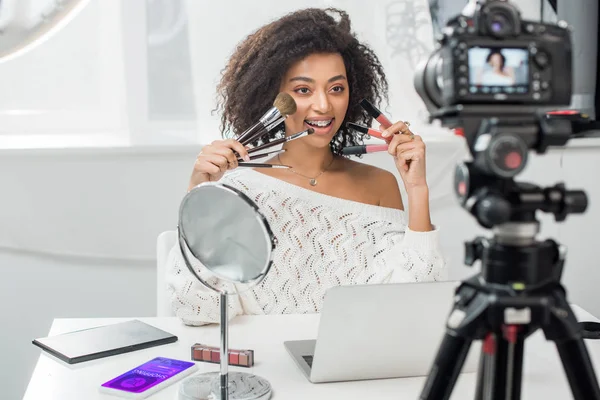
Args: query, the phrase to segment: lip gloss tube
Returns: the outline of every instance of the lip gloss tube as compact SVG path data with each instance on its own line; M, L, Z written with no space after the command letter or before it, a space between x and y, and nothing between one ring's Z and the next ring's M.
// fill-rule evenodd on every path
M346 147L342 149L342 154L349 155L360 155L370 153L388 151L388 145L360 145L356 146L352 146Z
M392 139L390 138L386 138L382 136L382 132L378 130L371 128L366 127L355 123L349 122L348 121L347 126L348 127L355 130L369 135L373 137L376 137L385 141Z
M376 107L370 102L366 99L362 99L360 104L365 110L382 125L385 129L392 126L392 122Z

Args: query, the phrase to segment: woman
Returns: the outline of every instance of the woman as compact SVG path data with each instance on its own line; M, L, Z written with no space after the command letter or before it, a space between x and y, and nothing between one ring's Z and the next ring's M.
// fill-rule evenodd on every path
M491 86L510 86L515 84L514 72L512 68L505 66L506 62L506 57L498 50L491 50L486 59L488 67L480 71L480 75L478 81L480 85Z
M409 216L405 215L397 180L393 173L340 156L342 147L362 143L363 135L348 130L345 125L348 120L368 125L372 119L360 108L359 101L364 98L376 103L387 95L387 83L382 67L374 53L351 33L350 20L345 12L333 9L308 9L292 13L261 28L239 45L225 69L219 87L223 132L241 132L259 118L279 92L289 93L297 103L297 112L286 119L282 127L287 136L314 127L315 134L284 144L286 152L267 161L289 165L292 170L237 168L235 151L242 157L247 156L247 149L234 139L216 141L204 147L195 162L188 190L206 181L219 181L240 189L255 202L267 219L278 242L270 271L260 285L231 299L230 317L241 314L318 313L326 290L336 285L437 280L445 278L445 267L438 240L438 231L431 225L425 169L425 146L419 136L412 138L407 125L399 121L384 132L390 139L389 150L400 173L408 194ZM171 252L168 268L168 289L176 315L186 324L197 325L219 321L218 296L202 287L184 265L179 249L176 245Z

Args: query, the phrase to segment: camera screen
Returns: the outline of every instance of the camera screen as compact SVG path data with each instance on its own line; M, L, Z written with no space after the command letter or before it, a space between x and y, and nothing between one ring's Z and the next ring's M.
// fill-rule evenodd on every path
M498 93L511 94L526 94L529 90L529 61L527 49L521 48L503 48L473 47L468 50L469 75L470 92L474 94L478 93L485 94L494 94Z

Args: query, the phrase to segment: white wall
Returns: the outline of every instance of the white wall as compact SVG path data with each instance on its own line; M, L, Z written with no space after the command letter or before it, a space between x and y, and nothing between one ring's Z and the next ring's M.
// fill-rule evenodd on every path
M32 339L46 335L54 317L152 316L155 309L154 253L156 236L164 230L174 229L179 202L184 193L192 164L199 149L199 145L159 147L64 149L55 142L53 150L0 150L0 267L3 273L0 285L3 323L0 350L4 357L0 367L3 398L16 399L22 395L40 350L31 344ZM40 109L36 89L43 90L49 109L71 109L72 129L65 133L92 132L109 127L119 134L131 119L140 120L122 86L132 87L127 79L135 70L122 55L126 45L119 40L119 18L109 18L119 0L102 0L102 8L97 2L60 35L19 63L0 66L0 112L10 108ZM587 189L592 203L586 215L570 218L560 226L544 216L543 235L558 238L570 248L564 279L572 300L600 316L600 309L594 285L600 277L595 260L595 223L600 220L600 190L593 164L600 154L597 146L568 150L562 158L559 151L531 161L524 177L535 183L549 184L565 179L569 187ZM436 187L432 194L433 219L442 229L443 247L451 265L451 278L461 279L477 271L462 266L463 242L483 232L471 216L457 206L451 191L453 157L463 154L455 138L441 136L428 137L428 167L430 183ZM413 52L393 55L393 41L388 40L381 21L384 4L358 18L356 26L373 43L386 66L391 85L390 112L393 116L414 118L417 126L422 109L406 76L412 77L413 67L404 62L403 56L417 58L426 55L427 43ZM192 39L204 29L201 25L191 25L190 45L196 77L209 73L208 81L196 81L193 86L200 106L182 115L156 112L157 118L171 119L176 126L197 112L202 135L215 122L205 116L215 88L210 81L223 60L216 60L206 72L201 62L202 47ZM98 54L86 47L90 37L103 49L114 55L116 64L99 61L107 70L90 61L78 63L77 53L88 58ZM79 126L81 110L107 110L109 117L102 126L92 122ZM358 1L322 0L322 4L344 7L356 15L362 11ZM389 169L391 160L378 153L363 160ZM44 124L35 121L30 127L13 122L10 126L45 134ZM58 55L75 48L71 62L65 66ZM80 142L80 147L92 147L97 143L90 137ZM23 147L36 148L30 136L25 137ZM178 67L173 78L185 75L185 68ZM104 18L100 30L94 28L98 18ZM280 11L293 7L278 1ZM3 136L13 131L0 129L0 145ZM248 20L242 30L258 24ZM158 87L154 96L168 95ZM150 2L169 8L166 2ZM196 7L190 13L207 11ZM432 133L423 127L419 133ZM166 61L162 66L164 72L169 65ZM379 27L370 32L369 26Z
M11 242L2 240L0 248L2 327L0 350L6 357L0 365L0 379L9 392L3 391L2 398L15 399L21 397L40 351L30 343L34 338L46 336L53 318L59 317L132 316L150 316L155 314L155 243L157 235L164 230L174 229L179 201L185 192L189 167L193 162L197 148L182 151L106 150L0 151L0 180L2 187L0 222L2 236ZM85 256L65 257L60 253L80 254Z

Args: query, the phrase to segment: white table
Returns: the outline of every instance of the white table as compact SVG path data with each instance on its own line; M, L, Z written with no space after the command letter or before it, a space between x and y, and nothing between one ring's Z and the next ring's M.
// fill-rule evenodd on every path
M252 369L236 367L230 369L254 373L267 379L273 387L275 399L296 400L317 399L418 399L426 377L317 384L310 384L284 349L282 342L286 340L316 338L319 314L308 315L239 316L230 323L230 348L255 349L256 362ZM28 400L115 399L115 397L99 393L99 384L155 357L160 356L190 360L190 346L197 342L219 345L219 326L191 327L184 326L175 318L138 318L148 323L177 335L180 339L175 343L70 366L42 352L32 376L24 398ZM539 331L526 341L524 366L523 399L558 399L563 400L572 398L561 363L553 343L547 341ZM89 319L55 319L48 335L54 335L70 331L123 321L115 318ZM473 399L476 374L461 374L454 389L452 399ZM585 340L596 370L600 372L600 340ZM154 400L162 399L177 400L178 382L150 397ZM199 372L218 371L219 365L198 362ZM573 306L579 320L598 320L586 312ZM472 347L472 351L479 351L477 344Z

